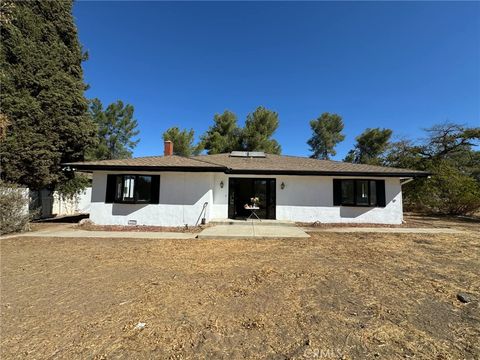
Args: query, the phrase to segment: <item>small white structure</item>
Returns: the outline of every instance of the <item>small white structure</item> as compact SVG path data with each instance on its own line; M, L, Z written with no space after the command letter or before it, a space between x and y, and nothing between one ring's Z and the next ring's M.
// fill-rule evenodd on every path
M53 192L52 213L58 216L65 215L86 214L90 212L90 208L92 189L91 187L88 187L78 194L77 194L72 197L62 197L57 191Z
M43 189L38 191L30 191L29 195L30 197L30 210L35 216L35 217L44 219L56 216L60 216L82 214L88 214L90 210L90 206L92 189L91 187L87 187L80 193L72 197L62 197L58 191L52 191L47 189Z
M401 181L417 177L428 176L425 172L410 170L268 154L235 152L228 154L204 155L187 158L173 155L171 143L165 142L165 156L64 164L80 170L93 172L90 212L90 218L94 223L108 225L131 225L178 226L199 224L203 219L207 222L213 219L246 218L250 212L246 207L254 197L258 197L258 215L262 218L294 221L301 222L402 224L403 217Z

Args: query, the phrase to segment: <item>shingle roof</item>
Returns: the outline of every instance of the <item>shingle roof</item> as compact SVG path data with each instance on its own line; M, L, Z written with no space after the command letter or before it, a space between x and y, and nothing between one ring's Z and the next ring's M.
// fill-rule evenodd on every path
M268 154L261 158L250 157L246 158L232 156L228 154L202 155L190 157L173 156L157 156L118 160L108 160L62 164L80 170L131 170L154 171L212 171L236 174L274 174L297 175L337 175L411 177L418 177L430 175L428 173L420 171L362 164L355 164L343 162L326 160L320 160L302 157Z
M209 171L216 169L223 170L220 166L213 164L196 160L192 158L174 155L169 156L154 156L125 159L107 160L80 162L62 164L65 166L69 166L81 170L120 170L162 170L181 171L181 169L190 169L198 168L197 172L206 169Z
M319 174L362 173L366 174L370 173L387 174L416 174L416 176L428 175L427 173L413 170L361 164L355 164L337 161L327 160L321 160L303 157L268 154L264 158L260 157L245 158L239 157L232 157L228 154L217 154L213 155L202 155L191 158L224 166L228 168L230 173L242 173L244 172L253 173L257 172L265 174L269 173L280 174L284 173Z

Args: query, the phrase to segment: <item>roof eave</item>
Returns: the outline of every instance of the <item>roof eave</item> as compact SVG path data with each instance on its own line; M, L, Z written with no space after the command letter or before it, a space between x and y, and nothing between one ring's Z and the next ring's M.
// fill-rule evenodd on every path
M222 166L153 166L131 165L105 165L93 164L65 163L61 166L68 166L75 170L85 171L89 172L96 171L142 171L146 172L150 171L181 172L222 172L227 174L260 175L287 175L310 176L336 176L389 177L412 178L427 177L431 175L429 172L376 172L354 171L329 171L307 170L279 170L257 169L233 169Z
M100 165L80 164L76 164L72 163L70 164L62 164L62 165L71 167L75 170L88 171L140 171L155 171L178 172L223 172L227 169L220 167L207 167L179 166L148 166L116 165Z
M409 178L428 177L431 173L423 172L411 172L413 173L405 172L368 172L354 171L356 172L348 171L325 171L303 170L276 170L254 169L241 170L237 169L228 169L226 173L230 174L275 175L288 175L311 176L346 176L379 177L398 177Z

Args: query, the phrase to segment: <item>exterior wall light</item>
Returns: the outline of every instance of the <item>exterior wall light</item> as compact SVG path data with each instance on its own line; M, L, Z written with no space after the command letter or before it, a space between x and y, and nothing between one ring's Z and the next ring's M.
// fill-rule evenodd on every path
M224 186L224 182L222 180L220 183L220 188L224 189L223 188Z
M282 190L284 189L286 185L285 184L283 181L280 186Z

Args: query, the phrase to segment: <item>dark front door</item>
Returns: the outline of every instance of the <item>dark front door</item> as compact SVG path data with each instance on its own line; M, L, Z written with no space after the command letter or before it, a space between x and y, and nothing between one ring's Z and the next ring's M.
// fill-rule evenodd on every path
M229 178L229 203L228 208L229 218L235 219L238 218L247 218L250 214L250 210L245 209L245 204L252 205L251 198L255 197L259 198L258 206L260 209L256 211L257 215L261 218L266 219L275 219L276 195L276 183L275 179L241 178Z

